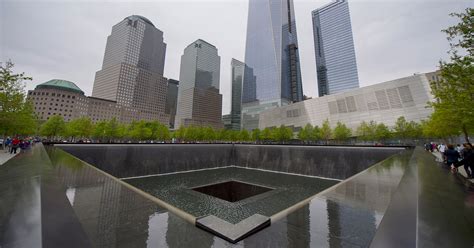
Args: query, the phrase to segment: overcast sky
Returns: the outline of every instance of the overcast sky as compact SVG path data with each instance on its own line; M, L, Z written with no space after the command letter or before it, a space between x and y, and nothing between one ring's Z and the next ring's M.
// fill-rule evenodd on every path
M164 39L167 45L164 77L179 79L180 59L185 47L198 38L203 39L216 46L221 57L221 73L220 84L223 97L223 114L230 112L230 63L232 57L244 62L248 0L225 0L203 1L193 0L143 1L47 1L0 0L0 62L10 59L16 64L15 70L25 72L35 80L27 84L27 89L32 89L38 84L56 78L74 81L87 95L91 95L95 72L101 69L107 37L110 33L112 26L128 16L134 14L143 15L152 21L156 27L164 32ZM410 75L417 72L425 72L435 70L439 60L447 58L448 43L440 30L456 23L456 19L448 16L452 12L460 12L469 7L474 7L474 1L454 0L430 0L368 1L349 0L360 85L366 86ZM294 0L301 64L304 95L317 96L317 87L311 15L311 11L330 2L313 0Z

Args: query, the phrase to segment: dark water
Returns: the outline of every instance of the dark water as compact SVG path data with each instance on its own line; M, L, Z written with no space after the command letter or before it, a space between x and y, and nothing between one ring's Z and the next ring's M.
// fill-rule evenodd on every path
M232 223L237 223L246 218L256 213L268 216L275 214L339 182L335 180L329 180L318 178L294 175L242 168L230 167L198 171L124 180L128 183L139 188L176 207L197 217L209 215L213 215ZM230 181L231 180L239 181L259 185L274 189L236 202L230 202L205 194L196 191L191 189L199 186L213 184Z

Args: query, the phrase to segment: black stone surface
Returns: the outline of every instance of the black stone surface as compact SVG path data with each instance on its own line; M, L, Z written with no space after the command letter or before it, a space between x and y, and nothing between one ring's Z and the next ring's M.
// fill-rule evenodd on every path
M119 178L134 177L155 174L161 174L201 169L223 167L231 165L305 175L317 176L338 179L345 179L392 155L402 152L404 148L376 147L378 148L356 147L293 146L273 145L269 146L259 145L205 144L168 144L146 145L110 145L105 144L95 145L78 145L61 144L55 145L77 157Z
M270 226L234 244L219 238L187 222L126 187L59 149L53 148L48 152L50 161L43 147L39 145L30 150L17 156L0 167L0 247L6 247L227 247L367 247L381 240L380 247L409 247L415 243L417 247L472 247L474 243L474 193L468 190L456 176L440 167L431 154L420 149L410 151L391 157L313 198L310 202L297 210L272 222ZM55 230L59 235L50 235L42 231L43 227L51 231ZM416 219L416 239L413 244L413 224ZM62 218L49 218L55 213ZM48 199L56 198L61 200L52 202ZM66 246L62 240L70 240ZM64 204L65 197L70 205ZM407 204L397 204L403 200ZM406 210L406 216L401 215Z
M212 196L230 202L234 202L238 201L257 195L264 193L273 189L262 186L236 181L226 181L228 182L223 182L215 184L197 187L193 188L193 190L198 192Z

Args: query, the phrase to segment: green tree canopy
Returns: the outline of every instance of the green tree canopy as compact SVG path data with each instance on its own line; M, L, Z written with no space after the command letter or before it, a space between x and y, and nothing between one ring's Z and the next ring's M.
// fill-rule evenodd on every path
M261 133L260 129L256 128L257 129L252 130L252 135L251 135L252 140L257 141L257 142L261 140Z
M7 135L22 134L24 135L31 134L36 130L36 117L35 117L32 105L26 99L24 88L24 81L32 80L32 78L27 76L23 73L14 73L13 70L14 65L10 60L5 63L0 63L0 133L3 137Z
M283 142L291 140L293 137L293 133L292 129L283 125L282 125L278 128L276 128L272 129L272 139L276 141Z
M350 128L349 128L344 124L340 122L337 122L336 126L333 131L334 139L341 141L346 140L351 137L352 132Z
M320 131L321 139L325 140L327 144L327 142L332 136L332 131L328 119L326 119L323 123L321 128Z
M83 138L87 138L91 136L94 127L92 122L91 122L90 118L86 117L82 117L77 119L72 120L66 124L66 136L73 137Z
M447 38L450 45L450 61L440 61L440 81L431 82L432 92L436 100L429 105L434 108L434 113L432 117L436 118L436 123L430 121L430 127L439 126L449 127L450 131L432 129L425 125L424 135L430 133L435 136L443 136L460 131L464 134L466 142L469 142L469 133L474 131L474 100L474 8L468 8L462 13L453 13L450 15L459 19L458 23L442 31L447 34ZM434 132L427 131L430 130Z
M40 133L41 135L46 136L53 139L58 137L59 136L63 135L66 130L66 126L63 117L59 115L53 115L41 126Z
M269 141L273 140L272 130L268 127L264 129L261 134L261 139L265 141Z
M300 139L302 141L309 141L313 140L311 138L313 131L313 126L309 123L302 128L300 130L297 135L298 139Z
M390 138L392 135L388 127L383 123L380 123L376 125L375 136L374 135L375 140L382 142Z

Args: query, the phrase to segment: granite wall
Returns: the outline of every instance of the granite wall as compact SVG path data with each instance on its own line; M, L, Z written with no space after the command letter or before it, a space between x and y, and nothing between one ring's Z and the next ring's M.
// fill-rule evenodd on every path
M252 168L339 179L347 178L394 154L402 152L404 148L352 147L296 146L272 145L243 145L221 144L158 144L156 145L56 145L67 152L119 178L168 173L209 168L213 168L233 165Z
M239 166L291 173L331 178L340 179L345 179L359 172L364 170L372 165L406 149L403 148L367 147L344 147L322 146L291 146L277 145L273 146L255 145L234 145L235 164Z
M232 156L233 149L231 144L227 145L213 145L209 144L191 145L184 144L174 145L169 144L161 145L155 145L54 145L90 164L116 177L121 178L157 174L169 173L183 171L220 167L229 165L229 160Z

